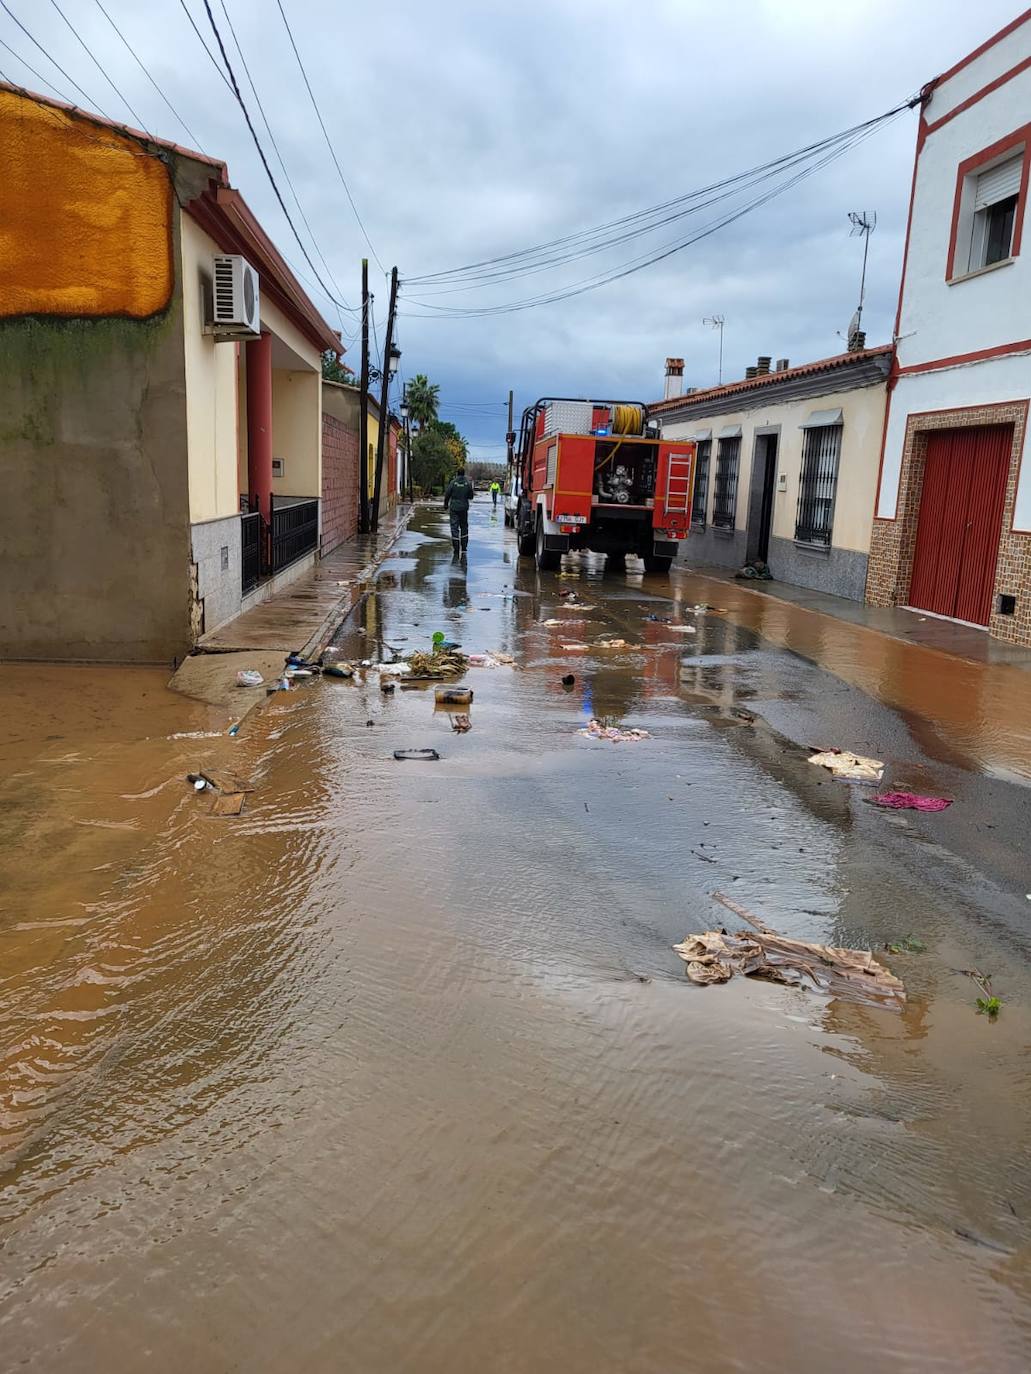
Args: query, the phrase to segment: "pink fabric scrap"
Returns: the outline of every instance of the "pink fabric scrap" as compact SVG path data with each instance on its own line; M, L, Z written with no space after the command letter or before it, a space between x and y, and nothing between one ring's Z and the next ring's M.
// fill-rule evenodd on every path
M873 804L890 809L911 809L927 812L940 812L952 805L952 799L924 796L902 791L892 791L880 794L871 799Z

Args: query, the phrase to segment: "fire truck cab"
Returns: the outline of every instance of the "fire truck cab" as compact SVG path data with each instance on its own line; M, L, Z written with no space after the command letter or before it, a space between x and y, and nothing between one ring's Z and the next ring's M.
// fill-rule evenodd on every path
M589 548L620 564L628 552L641 556L648 572L667 572L690 525L695 463L695 443L663 441L640 403L544 397L523 411L515 472L519 492L514 518L520 555L534 557L540 570L557 569L563 552Z

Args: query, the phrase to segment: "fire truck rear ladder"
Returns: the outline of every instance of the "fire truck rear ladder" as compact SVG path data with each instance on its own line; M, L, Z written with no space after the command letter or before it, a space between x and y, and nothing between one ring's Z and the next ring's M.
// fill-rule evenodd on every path
M686 515L689 509L692 494L690 488L691 458L689 454L669 454L664 505L667 512Z

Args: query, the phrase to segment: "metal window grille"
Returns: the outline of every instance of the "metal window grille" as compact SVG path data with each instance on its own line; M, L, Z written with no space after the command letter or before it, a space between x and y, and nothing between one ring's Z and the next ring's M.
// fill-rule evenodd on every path
M709 472L711 449L711 440L700 440L697 444L695 477L692 508L692 523L704 528L706 524L706 512L708 496Z
M795 537L799 541L829 546L831 542L834 508L841 442L841 425L809 428L805 430Z
M735 524L741 437L719 438L717 452L714 490L713 527L733 529Z
M261 574L262 552L262 515L256 511L241 516L242 559L241 568L242 577L241 590L244 595L257 586Z
M316 548L318 540L318 524L319 502L316 498L274 508L272 512L271 547L271 571L276 572Z

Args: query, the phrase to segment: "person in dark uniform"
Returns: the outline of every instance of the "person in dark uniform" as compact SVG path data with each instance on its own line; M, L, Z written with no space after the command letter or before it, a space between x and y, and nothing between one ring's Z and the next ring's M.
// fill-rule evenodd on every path
M469 505L474 495L473 483L466 478L464 467L460 468L448 484L444 494L444 508L449 511L453 550L456 558L466 554L468 545L468 519Z

